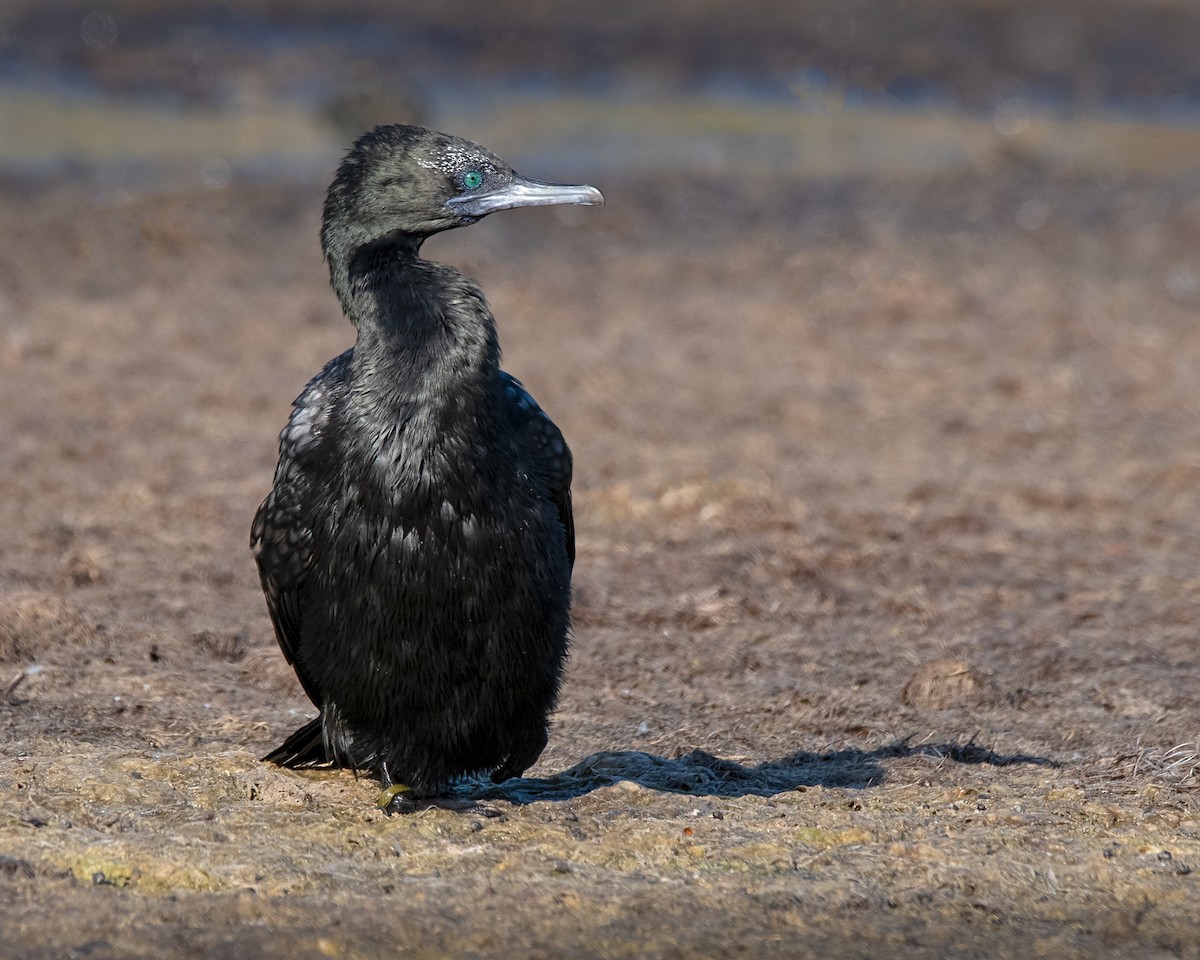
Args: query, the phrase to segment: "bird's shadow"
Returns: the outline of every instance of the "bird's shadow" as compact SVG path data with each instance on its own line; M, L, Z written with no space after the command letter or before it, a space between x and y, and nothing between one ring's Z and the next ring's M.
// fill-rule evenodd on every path
M941 763L980 764L999 767L1022 764L1057 767L1059 763L1048 758L1019 754L1001 754L973 743L911 745L906 739L869 751L849 749L820 754L800 750L781 759L749 766L699 750L671 759L640 751L604 752L593 754L559 774L546 778L516 778L497 785L471 781L461 783L455 795L466 801L501 800L516 804L573 799L625 780L653 790L696 796L737 797L752 795L767 797L805 787L837 787L861 789L880 785L888 779L883 761L921 756Z

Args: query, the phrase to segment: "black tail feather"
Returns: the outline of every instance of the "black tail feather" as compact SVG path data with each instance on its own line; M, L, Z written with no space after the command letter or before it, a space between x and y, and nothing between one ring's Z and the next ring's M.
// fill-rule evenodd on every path
M264 761L291 768L317 765L330 763L323 736L322 718L318 716L288 737L283 744L264 757Z

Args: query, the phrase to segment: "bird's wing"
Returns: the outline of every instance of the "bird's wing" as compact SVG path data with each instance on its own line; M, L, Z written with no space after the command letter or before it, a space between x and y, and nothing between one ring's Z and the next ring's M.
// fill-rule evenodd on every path
M324 441L331 414L333 397L344 382L352 350L330 361L297 398L287 424L280 435L280 456L272 489L257 511L251 530L251 548L257 562L269 612L282 651L293 666L307 695L319 708L323 702L319 689L298 660L305 581L313 558L312 512L319 496L312 470Z
M575 557L575 536L571 490L573 463L572 455L559 429L542 410L520 381L508 374L502 372L505 396L510 403L534 459L542 475L546 480L565 532L568 558L573 565Z

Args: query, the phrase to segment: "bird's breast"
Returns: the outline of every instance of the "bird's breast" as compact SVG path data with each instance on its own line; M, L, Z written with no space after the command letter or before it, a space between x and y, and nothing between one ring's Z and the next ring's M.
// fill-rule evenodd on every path
M520 530L539 524L550 505L506 442L490 443L484 438L439 437L435 443L400 428L372 441L367 457L346 456L345 463L362 465L359 476L346 478L331 521L333 526L385 533L389 549L402 558L467 548L476 549L494 542L517 538Z

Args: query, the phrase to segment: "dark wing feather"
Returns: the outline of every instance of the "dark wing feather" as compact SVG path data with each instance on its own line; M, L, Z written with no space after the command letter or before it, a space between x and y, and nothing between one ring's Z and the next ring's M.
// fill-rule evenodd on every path
M505 396L510 403L529 450L539 470L546 480L565 532L568 558L573 566L575 556L575 533L570 485L572 480L573 464L572 455L559 429L542 410L520 381L506 373L502 372Z
M345 380L352 349L331 361L307 386L293 404L293 411L280 436L280 455L273 487L257 512L251 530L251 547L257 562L268 609L280 647L295 671L307 695L318 708L323 704L320 691L297 657L301 638L304 585L313 557L312 512L320 494L313 475L328 424L334 397Z

